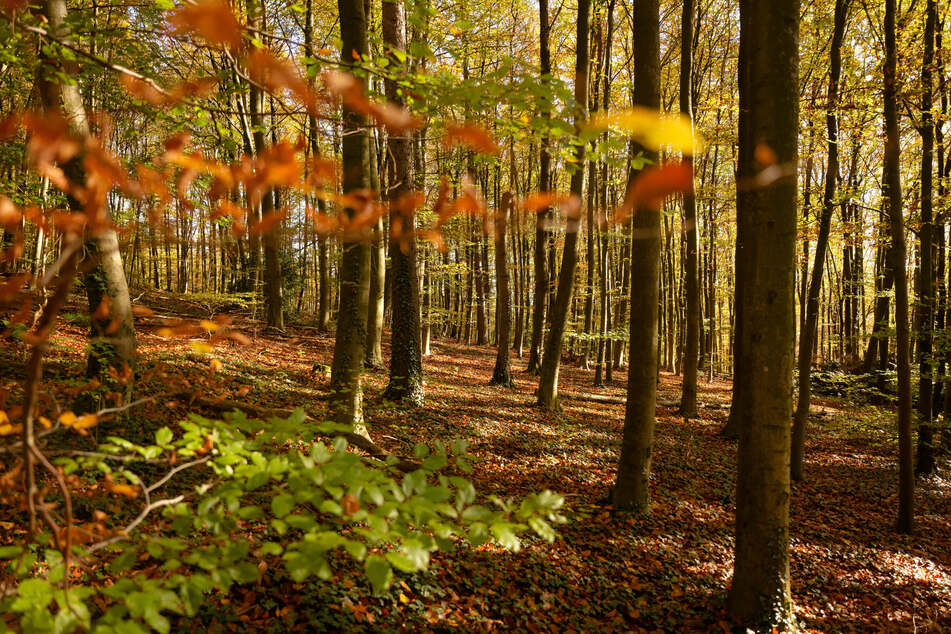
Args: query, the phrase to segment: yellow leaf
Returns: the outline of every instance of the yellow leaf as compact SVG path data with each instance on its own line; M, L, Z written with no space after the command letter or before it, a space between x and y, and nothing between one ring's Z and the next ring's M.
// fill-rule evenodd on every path
M94 426L98 423L98 416L95 414L85 414L73 423L72 427L77 430L82 430L90 428Z
M60 415L59 420L60 423L67 427L71 427L76 422L77 418L75 414L71 411L67 411Z
M7 414L4 410L0 410L0 424L8 423L9 419Z
M702 151L702 138L695 134L688 118L678 114L667 114L641 107L636 107L628 110L612 111L596 115L588 122L589 127L595 129L604 129L613 128L627 133L644 146L654 150L659 150L666 147L688 155L693 155L695 151Z
M200 324L202 328L209 332L215 332L219 327L219 325L211 321L207 320L201 320Z
M193 350L197 353L201 354L208 353L212 351L212 347L208 343L201 341L192 341L190 344Z
M409 599L405 594L401 592L399 595L399 599L401 603L405 604L409 603Z
M5 436L14 434L22 432L22 425L20 424L13 425L8 423L0 424L0 436Z
M40 416L38 419L40 423L45 429L49 429L52 425L51 420L44 416Z
M138 487L126 484L116 484L111 486L111 492L115 494L122 495L130 499L137 498L139 491Z
M210 362L210 367L213 372L217 372L221 370L223 366L221 361L217 359L212 359Z

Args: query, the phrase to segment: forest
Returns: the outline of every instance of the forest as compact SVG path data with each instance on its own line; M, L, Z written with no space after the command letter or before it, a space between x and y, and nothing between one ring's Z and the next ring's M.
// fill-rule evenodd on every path
M8 632L459 631L943 632L951 629L951 160L945 141L951 86L943 45L951 2L923 0L0 0L0 625Z

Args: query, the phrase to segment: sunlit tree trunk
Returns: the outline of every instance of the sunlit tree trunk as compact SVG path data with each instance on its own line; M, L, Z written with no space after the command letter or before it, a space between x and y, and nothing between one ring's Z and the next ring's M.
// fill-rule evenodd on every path
M837 106L842 63L841 52L850 0L835 0L834 26L830 49L830 75L826 107L826 129L828 144L828 155L824 185L823 206L819 220L819 230L816 242L815 257L807 294L805 323L799 337L798 368L799 384L798 399L793 423L791 457L791 478L797 481L803 479L803 459L805 438L811 399L811 384L812 352L815 340L819 314L819 296L821 291L828 246L832 215L836 205L836 191L839 174L839 148Z
M369 368L383 368L382 345L384 320L386 261L384 243L384 224L382 215L372 228L372 240L370 246L370 272L366 347L364 365ZM369 131L368 136L368 165L370 169L370 187L372 191L381 192L379 167L377 164L376 135Z
M106 215L108 222L88 233L85 240L85 253L80 264L90 312L90 344L87 359L87 375L98 379L112 391L123 395L125 401L130 400L134 384L136 341L130 297L115 230L111 227L108 207L104 205L98 212ZM38 92L44 109L50 112L61 111L68 122L72 132L79 137L89 137L90 129L78 83L61 83L57 78L68 70L58 68L51 59L40 68ZM43 9L51 33L62 39L68 36L66 0L47 0ZM87 177L80 155L63 164L64 172L73 182L83 184ZM83 210L83 204L69 195L67 199L70 209L77 211ZM126 379L119 385L110 375L110 369Z
M540 373L537 403L546 410L558 409L557 394L558 377L564 333L573 292L575 272L577 261L577 241L581 222L577 214L566 218L567 223L561 269L558 279L557 294L552 309L550 331L546 340ZM587 114L588 71L589 67L589 47L588 43L591 0L579 0L577 24L576 57L575 73L576 129L579 129ZM576 151L575 171L571 174L571 193L578 198L581 205L584 186L584 145L578 144Z

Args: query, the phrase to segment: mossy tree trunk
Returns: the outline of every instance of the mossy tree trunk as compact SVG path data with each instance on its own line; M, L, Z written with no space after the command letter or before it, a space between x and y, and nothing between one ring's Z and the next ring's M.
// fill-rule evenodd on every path
M105 214L107 223L92 222L96 229L88 231L84 246L85 254L79 266L84 271L82 283L86 291L91 315L90 344L87 362L87 375L96 378L112 392L121 394L125 402L130 401L134 386L134 373L136 362L136 341L130 296L116 233L108 217L109 209L104 200L100 209L91 209L69 195L68 204L71 210ZM61 111L69 123L71 131L78 137L89 137L90 129L81 93L77 83L62 83L59 77L71 72L50 60L39 68L38 91L43 108L49 112ZM51 33L60 38L68 38L67 7L64 0L47 0L43 9ZM81 184L86 183L86 175L81 156L76 156L62 167L71 181ZM118 382L112 377L113 372L123 379Z

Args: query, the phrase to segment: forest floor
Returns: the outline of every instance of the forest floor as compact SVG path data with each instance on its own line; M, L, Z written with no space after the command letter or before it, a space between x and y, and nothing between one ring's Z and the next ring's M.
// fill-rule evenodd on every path
M195 620L178 624L182 631L250 631L510 629L536 631L729 631L723 604L732 569L735 444L718 435L729 410L730 385L727 381L700 382L701 416L687 422L670 407L659 405L652 477L652 511L647 518L615 517L604 504L615 474L625 406L564 397L560 415L546 415L533 406L536 379L522 371L526 362L513 356L515 389L488 386L496 350L436 340L424 362L426 404L418 410L406 410L380 400L387 372L373 369L366 374L366 412L373 440L395 453L411 455L414 443L468 439L475 469L470 477L480 493L509 497L549 488L565 495L567 521L553 545L531 538L517 554L490 545L435 554L428 572L400 576L391 593L375 598L359 571L341 562L332 580L295 583L274 567L260 584L236 587L230 594L211 602ZM813 631L938 630L951 628L951 485L946 462L942 477L918 481L915 536L901 536L892 529L897 505L896 436L890 411L827 397L816 401L807 448L806 480L793 488L791 526L793 596L801 626ZM317 415L325 411L333 337L310 328L290 328L285 336L262 335L259 323L237 318L236 323L252 340L247 346L218 346L213 354L223 365L216 374L209 371L209 356L195 352L189 341L158 336L164 317L207 318L210 314L199 304L184 312L177 298L152 293L141 302L157 311L154 317L137 319L142 395L163 395L127 418L143 434L183 418L190 407L184 398L167 396L179 386L270 408L301 407ZM51 391L66 393L83 380L85 329L79 303L53 339L47 371ZM593 373L564 362L560 379L561 393L625 397L626 373L616 371L610 388L591 388ZM24 352L0 347L0 381L11 388L22 379ZM662 373L659 400L670 404L679 398L679 377Z

